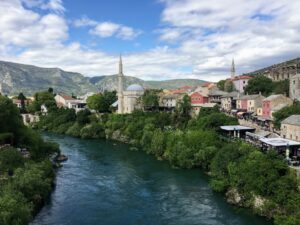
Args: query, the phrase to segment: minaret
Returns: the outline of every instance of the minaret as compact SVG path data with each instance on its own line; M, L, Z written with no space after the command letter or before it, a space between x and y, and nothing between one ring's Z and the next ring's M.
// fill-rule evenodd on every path
M123 87L123 78L124 80L123 70L122 57L120 54L119 65L118 82L118 114L123 114L124 112L124 104Z
M232 63L231 72L231 78L233 79L235 76L236 71L235 68L235 64L234 59L232 59Z

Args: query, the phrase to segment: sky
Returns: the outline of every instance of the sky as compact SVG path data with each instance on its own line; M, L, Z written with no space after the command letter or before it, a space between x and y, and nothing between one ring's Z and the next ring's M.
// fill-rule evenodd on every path
M230 76L231 61L234 57L237 74L247 73L264 67L300 56L300 1L296 0L159 0L0 0L0 60L9 61L45 67L57 67L69 71L81 73L85 76L109 75L117 73L119 53L123 56L125 74L148 80L180 79L193 78L211 81L217 81Z

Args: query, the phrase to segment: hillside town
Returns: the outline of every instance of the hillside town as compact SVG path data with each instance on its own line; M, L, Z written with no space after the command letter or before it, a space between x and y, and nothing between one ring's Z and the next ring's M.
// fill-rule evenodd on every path
M230 77L224 81L224 86L227 86L227 91L219 87L218 83L206 82L199 86L185 86L175 89L170 89L156 90L155 95L157 98L157 102L149 105L143 103L142 98L151 91L144 87L138 84L132 84L124 89L124 78L122 57L120 56L119 62L117 100L109 106L113 112L119 114L131 114L136 110L174 112L182 104L184 96L188 96L190 104L189 115L193 118L198 116L201 110L218 108L222 112L239 120L239 126L220 127L224 132L227 137L236 138L242 138L251 143L264 149L275 149L279 152L285 155L290 164L296 166L300 165L300 115L291 115L283 119L279 127L274 126L274 114L284 108L291 106L296 102L300 100L300 82L298 70L300 62L292 67L284 65L281 69L273 69L263 72L262 75L268 77L276 81L279 79L287 79L289 82L289 93L264 95L260 92L253 94L249 94L245 91L249 81L256 76L246 75L236 75L236 70L234 60L232 61ZM76 113L89 108L87 102L89 97L102 94L90 92L83 96L73 96L62 93L56 93L54 99L58 108L74 109ZM28 125L39 121L39 115L47 115L48 110L46 104L41 104L39 113L22 113L24 124ZM23 104L29 105L36 99L33 97L27 97L22 103L22 98L18 97L11 97L15 105L21 109ZM96 109L89 109L96 114Z

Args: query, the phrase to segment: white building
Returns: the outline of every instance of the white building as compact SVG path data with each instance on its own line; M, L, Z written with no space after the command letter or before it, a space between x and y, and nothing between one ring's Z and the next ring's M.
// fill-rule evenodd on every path
M135 109L139 109L140 105L138 101L140 98L144 93L144 89L141 85L137 84L134 84L130 85L124 92L124 77L123 70L122 57L120 56L119 66L118 83L118 102L117 100L118 111L117 109L118 114L128 114L132 113Z
M85 109L86 107L86 101L82 100L79 100L67 95L63 94L60 93L55 96L55 100L58 107L62 107L66 108L73 109L77 112L76 113L80 111Z

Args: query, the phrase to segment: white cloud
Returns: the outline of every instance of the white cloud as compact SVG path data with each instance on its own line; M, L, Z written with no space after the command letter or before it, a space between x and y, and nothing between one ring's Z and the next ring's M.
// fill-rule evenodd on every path
M99 23L92 29L90 31L91 34L96 35L102 38L106 38L114 36L124 40L131 40L135 38L141 34L141 31L133 29L133 28L119 24L114 23L110 22L101 22L103 23Z
M68 28L66 23L64 19L58 15L52 14L41 15L30 10L24 8L19 1L0 1L0 43L7 45L15 45L19 47L33 47L57 44L58 43L68 38Z
M84 16L79 19L76 19L73 23L75 27L81 27L92 26L96 26L97 24L98 23L94 20L87 18L89 17Z
M249 0L209 0L161 0L165 6L161 16L161 23L155 34L159 35L158 39L161 41L157 46L147 51L125 54L124 59L125 73L145 79L188 78L196 78L215 81L229 76L232 56L236 60L238 73L247 72L298 56L300 45L300 16L298 12L300 1L276 0ZM83 73L85 75L94 75L113 74L117 72L118 56L109 54L99 50L94 50L73 41L69 37L69 28L65 17L62 13L64 9L61 1L52 1L47 10L43 5L48 4L49 0L0 0L0 59L49 67L59 67L66 70ZM87 17L83 17L73 22L74 27L88 27L91 34L104 38L115 37L120 39L131 40L140 35L141 31L118 23L93 21ZM33 8L44 8L43 14Z

